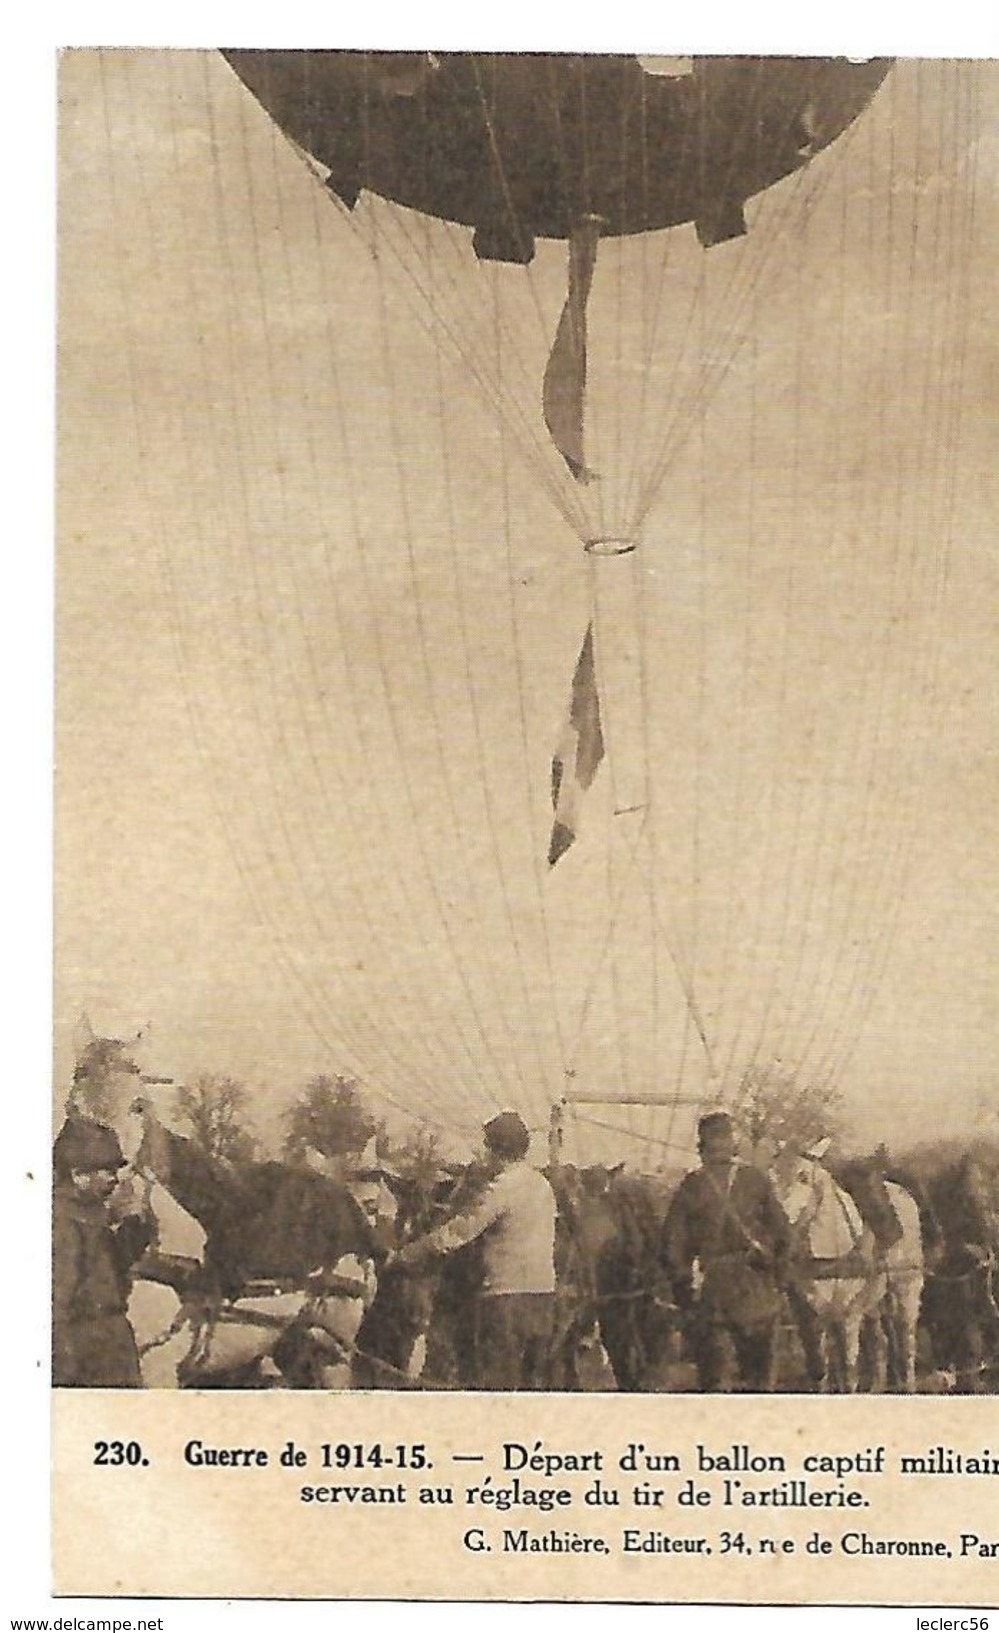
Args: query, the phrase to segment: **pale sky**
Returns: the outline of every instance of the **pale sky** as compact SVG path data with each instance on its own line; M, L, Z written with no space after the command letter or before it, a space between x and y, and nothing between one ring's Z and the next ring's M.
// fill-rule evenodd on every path
M639 707L610 716L614 764L601 767L576 848L547 877L548 771L591 602L590 571L578 541L450 359L439 360L381 256L379 266L215 54L85 52L63 60L62 88L56 1100L66 1091L76 1017L122 1035L150 1023L154 1070L225 1070L252 1085L263 1130L313 1071L350 1069L389 1104L464 1136L496 1105L518 1104L538 1128L564 1085L683 1101L732 1090L744 1066L779 1060L801 1080L840 1088L855 1138L901 1144L995 1116L997 1023L996 480L997 67L901 63L846 145L819 158L805 204L765 199L747 242L704 259L685 228L665 247L602 245L591 311L591 425L603 502L626 458L650 470L662 429L648 403L686 405L716 348L729 366L648 512L638 551L609 584L606 671L642 657ZM564 287L564 251L549 247L503 309L524 365L512 395L531 424ZM677 1140L687 1116L593 1107L593 1116ZM645 764L650 816L613 820L610 797ZM468 283L471 340L491 368L494 308ZM653 342L648 317L660 270L667 294ZM685 990L703 1022L715 1075L690 1023ZM684 334L694 368L671 372ZM429 268L450 265L428 233Z

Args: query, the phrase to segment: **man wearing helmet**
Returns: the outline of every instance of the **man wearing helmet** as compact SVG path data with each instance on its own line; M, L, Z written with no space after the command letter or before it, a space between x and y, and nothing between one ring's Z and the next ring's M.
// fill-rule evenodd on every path
M466 1211L399 1251L395 1263L418 1265L432 1255L453 1252L481 1238L483 1254L483 1283L477 1311L477 1349L480 1387L497 1390L540 1389L546 1386L548 1353L553 1328L555 1283L554 1246L557 1207L553 1190L544 1175L526 1161L531 1135L519 1114L505 1110L484 1126L487 1167L493 1177L477 1201Z
M72 1114L61 1130L54 1144L53 1267L53 1383L65 1387L140 1387L141 1379L135 1337L126 1314L131 1267L149 1244L153 1227L134 1213L116 1222L108 1206L125 1162L116 1132L101 1124Z

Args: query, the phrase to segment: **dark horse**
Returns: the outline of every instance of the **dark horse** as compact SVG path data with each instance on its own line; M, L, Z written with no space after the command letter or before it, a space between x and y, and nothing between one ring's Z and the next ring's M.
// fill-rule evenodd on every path
M603 1351L619 1390L634 1391L650 1387L653 1370L675 1336L664 1273L659 1262L659 1238L668 1195L664 1185L602 1167L584 1169L561 1165L547 1171L558 1201L555 1253L557 1283L555 1329L548 1356L547 1383L554 1390L580 1389L589 1359ZM380 1272L378 1292L357 1337L358 1379L366 1387L476 1388L482 1370L475 1316L482 1285L481 1244L476 1242L416 1270L389 1262ZM490 1178L488 1169L475 1165L434 1175L419 1184L394 1185L399 1206L396 1228L398 1246L419 1237L473 1204Z
M401 1265L390 1260L379 1272L378 1291L358 1333L356 1379L363 1388L475 1388L478 1367L477 1334L472 1317L482 1285L481 1243L475 1242L419 1268ZM473 1203L488 1182L489 1172L480 1162L390 1181L398 1203L393 1246L400 1247L420 1238Z
M580 1365L586 1348L598 1336L619 1392L637 1392L653 1387L654 1371L678 1341L677 1319L660 1253L662 1224L668 1203L668 1189L662 1182L599 1165L582 1170L568 1165L551 1170L549 1175L560 1205L555 1259L558 1279L556 1342L553 1355L553 1387L579 1388Z
M944 1240L926 1287L923 1313L936 1367L953 1374L956 1391L964 1393L989 1392L999 1383L999 1162L986 1153L970 1152L929 1181L926 1191Z
M207 1155L193 1142L166 1129L147 1109L143 1139L135 1163L139 1170L153 1176L206 1231L204 1263L177 1288L192 1339L177 1376L181 1386L220 1387L254 1382L260 1361L271 1358L288 1384L297 1387L344 1387L350 1383L353 1340L374 1290L377 1251L370 1223L346 1187L320 1174L273 1161L229 1165Z

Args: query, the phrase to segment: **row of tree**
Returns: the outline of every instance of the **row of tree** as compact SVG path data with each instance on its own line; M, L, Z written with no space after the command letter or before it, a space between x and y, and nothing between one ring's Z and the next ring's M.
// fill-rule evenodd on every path
M291 1161L299 1161L309 1147L334 1158L362 1152L374 1138L380 1159L406 1173L423 1168L432 1173L441 1161L441 1143L436 1131L425 1124L417 1124L401 1139L371 1110L357 1081L349 1076L320 1074L309 1081L301 1095L284 1114L280 1154ZM182 1129L209 1155L235 1165L261 1155L260 1140L253 1127L251 1094L245 1085L226 1075L204 1073L176 1091L176 1113Z
M445 1144L433 1126L415 1121L402 1134L377 1115L356 1078L340 1073L315 1075L282 1116L279 1155L296 1163L310 1147L334 1159L363 1151L374 1138L380 1159L401 1171L433 1171L440 1163ZM823 1137L841 1141L846 1134L841 1097L835 1090L804 1086L776 1062L746 1073L733 1100L747 1149L766 1159L778 1142L789 1141L802 1150ZM174 1091L173 1111L180 1128L209 1156L236 1165L266 1155L254 1119L255 1092L229 1074L202 1072ZM111 1081L120 1071L137 1072L133 1057L142 1037L126 1040L95 1035L84 1016L72 1099L91 1115L104 1120L112 1117Z
M284 1114L281 1155L296 1162L310 1146L334 1158L363 1150L374 1137L380 1157L392 1166L409 1172L414 1166L432 1169L440 1160L441 1142L434 1128L418 1123L401 1140L369 1107L360 1084L349 1076L320 1074L309 1081L301 1095ZM774 1067L747 1074L738 1096L739 1118L749 1148L762 1150L768 1141L791 1140L801 1149L824 1136L841 1137L844 1132L841 1102L835 1091L803 1091L791 1076ZM176 1092L176 1111L183 1128L208 1154L227 1162L238 1163L260 1155L260 1141L253 1128L252 1095L245 1085L226 1075L203 1073Z

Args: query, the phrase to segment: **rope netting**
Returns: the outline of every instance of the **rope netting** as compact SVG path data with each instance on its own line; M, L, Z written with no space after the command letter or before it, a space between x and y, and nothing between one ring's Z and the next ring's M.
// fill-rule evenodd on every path
M984 67L970 63L903 62L846 136L750 205L747 237L702 251L690 226L600 242L587 318L586 456L600 479L574 484L543 425L540 384L565 295L566 245L541 241L529 267L478 262L467 230L364 194L348 213L214 53L78 53L71 70L75 93L101 102L105 143L77 160L94 256L109 269L102 308L88 318L108 386L130 401L132 502L161 564L176 657L217 815L261 932L324 1047L388 1106L451 1130L474 1130L491 1108L515 1104L539 1130L568 1085L651 1101L606 1119L643 1165L690 1143L691 1106L719 1098L738 1105L740 1083L774 1062L806 1092L834 1087L847 1071L890 959L919 830L921 778L940 723L936 683L957 501ZM630 664L630 707L608 707L608 763L593 782L577 844L548 871L549 765L582 632L597 617L605 653ZM595 536L640 540L640 548L596 567L578 545Z

